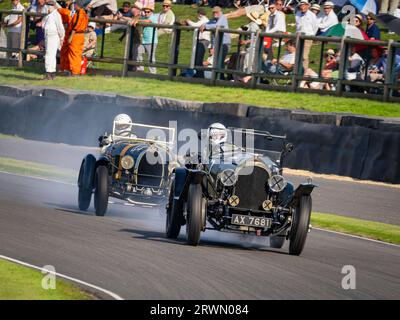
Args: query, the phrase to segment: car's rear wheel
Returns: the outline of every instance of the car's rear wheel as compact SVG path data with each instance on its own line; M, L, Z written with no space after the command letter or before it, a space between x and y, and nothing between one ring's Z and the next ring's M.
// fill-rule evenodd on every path
M104 216L107 210L108 202L108 194L109 196L108 190L109 186L108 185L108 171L106 166L100 165L96 171L95 181L94 204L95 208L95 212L97 216Z
M85 211L89 208L92 194L95 169L96 160L94 156L88 154L84 160L81 165L79 173L78 182L78 206L80 210Z
M307 195L301 197L298 205L295 209L292 218L292 226L290 232L289 255L300 255L303 250L306 240L309 228L310 219L312 207L312 201L311 196Z
M170 189L169 201L167 209L166 226L166 234L167 238L173 239L177 238L180 232L182 224L183 216L183 204L181 200L174 200L174 192L175 188L173 182Z
M283 236L271 236L270 239L270 247L274 248L279 249L283 247L285 241L285 237Z
M192 184L189 188L188 200L187 207L187 220L186 227L187 243L194 246L197 246L200 240L200 234L204 227L205 221L206 208L205 201L202 194L202 188L200 184Z

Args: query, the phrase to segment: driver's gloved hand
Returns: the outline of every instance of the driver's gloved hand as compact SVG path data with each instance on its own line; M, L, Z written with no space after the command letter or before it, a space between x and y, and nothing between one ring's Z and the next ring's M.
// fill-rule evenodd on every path
M107 135L101 135L98 139L99 142L99 146L102 147L111 143L111 137Z

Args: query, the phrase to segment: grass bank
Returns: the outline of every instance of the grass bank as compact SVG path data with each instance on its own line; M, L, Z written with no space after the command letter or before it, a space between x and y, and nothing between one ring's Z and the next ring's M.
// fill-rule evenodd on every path
M260 90L252 90L241 88L214 87L198 84L193 84L138 78L127 78L96 76L87 76L79 78L59 77L53 81L41 81L42 72L31 68L21 69L6 67L0 67L0 84L9 85L47 86L72 89L114 93L118 94L136 96L160 96L179 99L209 102L220 102L243 103L265 107L270 107L294 109L301 109L319 112L345 112L371 116L400 117L400 109L397 104L385 103L377 101L351 98L343 98L303 93L290 93Z
M353 218L331 214L312 212L311 221L312 226L335 231L382 241L395 244L400 244L400 226L360 219Z
M46 165L39 163L27 161L18 160L10 158L4 157L0 157L0 171L6 172L26 175L43 178L54 179L59 180L64 182L75 183L77 179L77 174L75 171L57 167L56 166Z
M55 289L43 289L42 284L42 280L45 275L38 271L12 263L6 260L0 259L0 300L88 300L92 298L90 295L69 283L56 278Z

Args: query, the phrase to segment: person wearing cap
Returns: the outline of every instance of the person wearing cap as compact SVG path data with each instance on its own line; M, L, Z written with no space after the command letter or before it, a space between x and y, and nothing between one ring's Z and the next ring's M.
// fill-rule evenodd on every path
M106 19L112 19L115 14L117 14L118 9L117 0L91 0L88 6L87 7L88 10L91 10L90 15L91 13L91 17L102 17Z
M380 30L378 26L376 25L376 21L375 16L371 13L369 13L366 17L366 29L365 31L370 40L380 40L381 38Z
M71 11L65 8L59 8L58 10L62 17L63 21L67 22L66 34L64 40L63 47L61 50L61 54L60 69L63 71L69 71L72 76L79 76L81 72L82 55L84 43L84 34L87 28L89 19L84 8L89 4L89 0L78 0L74 2L75 13L71 18Z
M316 35L318 28L318 21L316 15L309 10L310 6L308 0L301 0L298 6L298 9L295 16L296 24L296 32L312 36ZM311 40L304 40L303 57L303 68L308 70L309 64L309 56L313 41Z
M228 21L226 17L223 13L221 7L215 6L212 10L213 18L208 22L204 24L200 27L200 31L203 32L206 30L214 30L218 27L220 28L229 29ZM229 33L223 33L222 43L221 58L219 61L222 61L222 64L224 64L225 59L229 51L231 43L231 37ZM213 48L215 45L215 40L213 36L212 43ZM225 65L220 65L217 67L222 69ZM223 79L225 75L221 74L221 79Z
M143 28L141 39L141 44L138 48L137 61L142 62L143 60L143 54L146 53L149 58L149 62L156 63L156 50L158 42L157 29L153 33L154 27L147 26ZM139 20L133 19L132 24L134 27L140 21L141 22L157 24L158 22L157 18L154 14L154 7L150 6L145 6L143 9L144 16L141 16ZM156 74L157 70L155 67L148 67L151 74ZM142 67L136 69L139 71L143 71Z
M211 41L211 36L210 32L204 31L206 32L199 32L198 40L197 44L195 60L195 66L202 66L203 64L205 54L209 45ZM197 10L198 14L198 20L195 22L189 19L185 19L185 24L194 27L199 27L209 22L209 20L206 15L206 12L204 8L200 8ZM204 78L204 70L198 70L195 75L195 77L200 78Z
M338 18L336 14L333 9L334 7L334 3L330 1L326 1L323 5L323 11L319 16L318 26L319 30L319 34L327 32L331 27L339 23Z
M171 8L173 3L169 0L164 0L162 4L162 11L158 16L158 24L173 25L175 22L175 15L172 10ZM168 34L172 32L172 29L165 29L161 28L159 29L158 30L158 36L160 36L164 34Z
M56 2L53 0L49 0L46 2L46 6L49 13L43 18L42 23L42 27L44 31L45 41L45 72L44 80L52 80L55 78L57 62L56 56L57 52L60 48L65 36L65 32L61 17L56 7Z
M87 30L85 31L84 44L83 55L87 57L92 57L95 51L97 44L97 36L95 31L96 27L96 23L94 22L89 22Z
M285 15L282 11L278 11L276 5L272 2L268 7L268 9L270 13L268 20L268 22L266 28L266 32L271 33L279 32L284 33L286 32L286 22Z
M127 1L123 2L123 3L121 8L119 8L116 14L113 18L114 19L122 22L131 21L133 15L131 5L131 3ZM113 32L117 30L126 30L127 26L126 25L116 24L112 24L110 27L110 32Z

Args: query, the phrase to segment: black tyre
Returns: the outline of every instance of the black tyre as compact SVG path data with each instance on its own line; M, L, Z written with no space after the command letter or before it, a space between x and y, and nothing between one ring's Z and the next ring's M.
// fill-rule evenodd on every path
M200 240L200 234L204 227L205 219L205 201L202 195L202 189L200 184L192 184L189 188L188 200L187 205L187 218L186 229L187 243L194 246L197 246Z
M78 196L78 206L80 210L85 211L89 208L92 194L94 177L94 171L96 160L94 156L88 155L82 163L80 168L78 180L78 189L79 187Z
M312 201L311 196L302 196L297 207L296 207L292 217L292 226L290 232L289 255L300 255L303 250L306 240L309 228L310 219L312 207Z
M279 249L283 247L285 241L285 237L283 236L271 236L270 239L270 247L273 248Z
M108 202L108 171L106 166L101 165L96 169L95 183L94 200L95 212L97 216L104 216L107 210Z
M182 224L183 219L183 205L182 201L174 200L174 182L170 189L169 201L167 210L166 215L166 234L167 238L173 239L177 238L180 232Z

